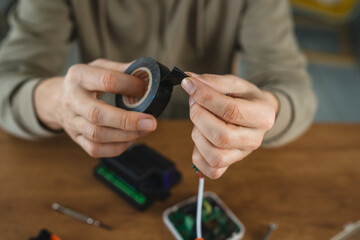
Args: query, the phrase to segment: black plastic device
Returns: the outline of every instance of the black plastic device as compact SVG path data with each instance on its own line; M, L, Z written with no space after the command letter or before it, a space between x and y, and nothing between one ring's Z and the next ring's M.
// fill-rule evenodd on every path
M171 161L145 145L134 145L119 156L110 158L102 158L100 164L95 167L94 172L95 177L103 182L138 210L145 210L150 204L156 200L164 200L170 196L170 188L179 182L181 178L181 174L176 168L175 164Z

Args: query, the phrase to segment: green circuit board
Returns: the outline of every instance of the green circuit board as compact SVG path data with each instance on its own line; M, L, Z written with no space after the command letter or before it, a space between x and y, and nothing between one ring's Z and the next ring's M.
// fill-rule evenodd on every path
M202 228L203 238L207 240L224 240L229 238L234 235L238 234L241 230L240 226L236 223L233 220L219 204L213 199L209 195L203 199L202 214ZM196 237L196 201L180 207L179 207L177 211L170 213L168 217L170 221L184 240L194 240Z

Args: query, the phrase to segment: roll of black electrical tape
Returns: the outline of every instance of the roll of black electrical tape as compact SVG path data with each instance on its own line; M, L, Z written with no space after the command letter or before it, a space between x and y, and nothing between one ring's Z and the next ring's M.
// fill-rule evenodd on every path
M139 98L120 95L116 94L116 106L127 110L147 113L157 117L164 111L167 105L170 100L174 84L175 85L180 84L183 78L187 77L187 75L176 67L171 71L166 67L150 57L137 59L124 73L138 77L148 83L148 87L146 92L143 97Z

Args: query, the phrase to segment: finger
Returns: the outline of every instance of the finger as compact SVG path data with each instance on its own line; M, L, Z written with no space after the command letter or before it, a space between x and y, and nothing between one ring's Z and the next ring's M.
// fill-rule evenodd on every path
M71 108L74 112L83 117L95 125L108 127L130 131L152 131L156 129L157 125L156 119L152 115L133 111L129 111L109 105L101 101L94 99L83 93L80 91L76 93L78 100L76 101L70 101L66 103L67 107Z
M198 150L203 157L209 165L213 168L220 168L227 167L236 162L244 158L249 152L247 151L243 151L236 149L230 150L217 148L208 141L195 126L192 132L192 138Z
M249 127L254 127L261 126L263 120L261 111L264 107L262 105L256 102L250 101L246 99L235 98L227 96L215 90L202 82L192 78L187 78L182 81L182 85L185 89L189 89L192 84L193 88L193 91L188 92L194 100L196 102L220 118L227 122L238 125Z
M190 108L190 116L191 120L199 131L217 148L226 149L254 150L260 146L262 141L262 132L259 130L225 123L207 110L195 102Z
M196 146L194 146L193 154L192 157L193 163L200 171L211 179L217 179L222 176L227 169L227 167L221 168L214 168L209 165L203 157L198 150Z
M126 70L133 62L124 63L118 62L113 61L105 59L97 59L89 63L90 66L94 66L106 69L113 70L121 72L125 72Z
M95 158L106 157L112 157L120 155L122 153L133 144L133 142L121 143L97 143L93 142L84 136L83 135L79 135L76 137L76 141L91 157Z
M79 116L72 119L70 126L66 127L73 129L93 142L100 143L107 143L126 142L133 141L140 137L144 136L150 132L143 131L128 131L107 127L101 127L91 123L82 117Z
M144 81L138 78L124 73L119 71L106 69L98 67L81 64L76 64L69 69L64 81L69 81L73 84L80 85L87 90L92 91L98 91L114 93L123 94L123 95L140 97L143 96L146 91L147 85Z
M229 75L224 75L204 74L200 75L195 73L190 72L186 72L187 75L198 80L216 90L224 95L229 94L234 97L248 98L255 95L259 95L260 91L256 86L248 81L237 76L228 74Z

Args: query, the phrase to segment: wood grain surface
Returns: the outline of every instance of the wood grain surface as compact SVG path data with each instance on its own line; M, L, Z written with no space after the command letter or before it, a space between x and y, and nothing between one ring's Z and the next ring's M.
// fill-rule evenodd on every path
M175 162L183 175L183 181L172 190L172 196L164 202L157 202L143 213L137 212L118 196L93 177L92 171L98 160L91 158L66 136L35 142L21 140L0 132L0 240L26 239L37 234L40 229L46 228L64 239L102 239L174 239L162 221L162 214L165 209L197 193L197 177L191 166L191 157L193 146L190 136L192 125L189 121L160 121L158 129L155 133L141 140ZM294 239L311 240L328 239L341 230L344 224L360 219L360 124L315 124L306 134L296 141L284 147L276 149L260 149L242 161L234 165L218 180L205 180L205 189L216 193L233 211L244 224L246 228L245 240L263 239L270 221L276 222L280 227L274 233L271 239ZM54 202L58 202L102 221L114 227L114 231L108 231L87 225L52 210L50 205Z

